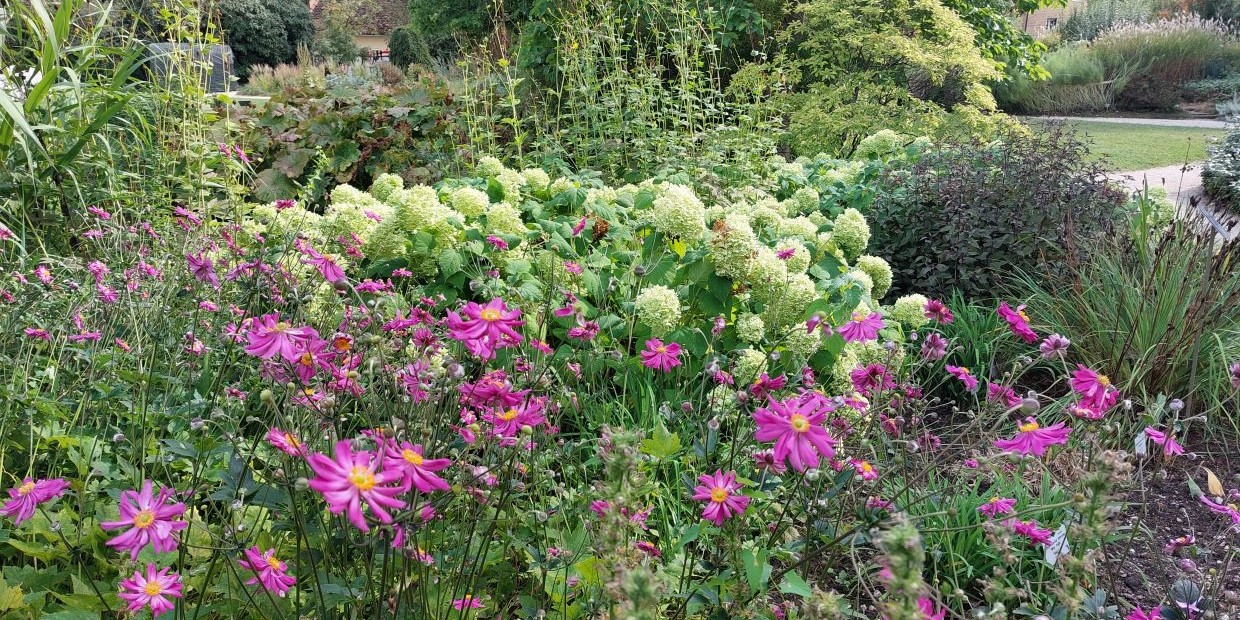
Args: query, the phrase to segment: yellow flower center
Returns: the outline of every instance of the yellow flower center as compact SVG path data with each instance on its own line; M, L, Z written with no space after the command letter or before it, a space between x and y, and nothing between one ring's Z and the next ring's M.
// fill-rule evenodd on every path
M499 415L500 419L507 421L511 421L517 417L518 413L517 409L512 408L503 412Z
M282 562L275 556L273 555L266 560L269 567L274 570L282 570Z
M971 374L971 371L966 367L959 367L959 371L963 374L967 375Z
M157 581L152 580L147 582L143 589L145 594L150 597L154 597L159 595L162 593L163 589L162 585Z
M712 502L719 503L725 502L729 496L729 492L725 489L720 487L716 487L711 492L710 498Z
M309 366L313 364L313 356L308 352L304 352L299 359L299 363L304 366Z
M289 329L291 326L290 324L282 321L280 321L273 326L270 331L277 333L281 333Z
M366 492L374 488L376 484L375 475L371 470L360 466L356 466L349 471L348 479L359 491Z
M1018 426L1018 430L1023 433L1031 432L1039 430L1040 426L1036 421L1030 421L1025 423Z
M493 322L498 320L502 317L500 311L492 308L485 308L480 313L480 318L488 322Z
M1101 374L1097 374L1097 380L1098 384L1105 388L1111 385L1111 381L1108 376Z
M300 441L290 434L285 432L284 436L285 440L295 449L300 449L301 445Z
M34 490L36 486L34 482L27 482L18 487L18 494L22 496L28 495L30 493Z
M659 345L661 346L656 347L656 352L662 354L666 353L668 348L664 345Z
M873 471L873 467L866 461L862 461L860 464L861 471L865 473L869 473Z
M1026 313L1022 310L1017 310L1018 314L1024 322L1029 322L1029 318Z
M334 348L338 351L342 352L346 352L350 350L351 346L349 339L344 337L339 337L334 339L333 344Z
M998 504L1001 500L1002 499L996 496L992 498L988 501L992 504Z
M402 452L403 459L415 466L421 466L424 461L424 457L411 449L404 449Z
M858 312L853 312L851 320L858 323L864 322L867 317Z
M801 433L808 432L810 425L806 417L800 414L793 414L790 420L790 424L794 431Z
M141 529L145 529L151 526L155 520L155 515L153 511L149 510L142 510L135 514L133 518L133 523L136 528Z

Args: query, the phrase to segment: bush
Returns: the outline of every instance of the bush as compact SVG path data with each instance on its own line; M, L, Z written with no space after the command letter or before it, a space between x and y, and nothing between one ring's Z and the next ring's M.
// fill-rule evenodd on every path
M1100 164L1086 162L1086 147L1061 127L1036 136L1009 134L994 143L962 142L939 144L918 160L894 166L883 177L869 217L874 231L873 243L890 262L895 272L895 291L945 295L955 288L971 298L990 296L1005 275L1020 269L1035 273L1044 268L1057 268L1075 256L1078 244L1087 244L1110 230L1111 219L1124 201L1121 193L1109 186Z
M413 64L429 64L431 60L430 50L424 37L409 26L403 26L394 30L390 36L389 42L390 58L393 64L403 69Z
M1167 109L1175 105L1180 84L1203 77L1211 64L1233 58L1240 50L1227 25L1191 16L1180 17L1143 24L1120 25L1101 34L1090 45L1090 52L1112 73L1126 67L1139 67L1140 71L1119 91L1118 103L1121 108L1132 110Z
M1240 92L1240 75L1231 75L1226 77L1216 78L1209 78L1189 81L1183 84L1181 90L1185 99L1193 101L1223 102L1232 100L1234 96Z
M251 66L260 64L271 66L296 62L298 46L310 44L314 38L314 25L307 5L301 0L221 0L219 7L220 22L225 43L231 46L235 57L237 75L243 79L247 77Z
M1112 108L1117 94L1127 82L1131 69L1127 67L1108 68L1094 55L1086 44L1066 44L1043 56L1043 65L1050 75L1046 81L1035 81L1019 75L995 86L995 95L1002 108L1009 112L1029 114L1062 114L1105 111Z
M1227 135L1220 143L1211 146L1208 150L1208 157L1202 172L1203 189L1205 193L1225 208L1240 212L1240 125L1233 124L1229 128Z
M1154 0L1108 0L1103 2L1084 3L1084 8L1074 9L1058 30L1064 41L1091 41L1104 32L1120 24L1135 23L1145 23L1155 14Z

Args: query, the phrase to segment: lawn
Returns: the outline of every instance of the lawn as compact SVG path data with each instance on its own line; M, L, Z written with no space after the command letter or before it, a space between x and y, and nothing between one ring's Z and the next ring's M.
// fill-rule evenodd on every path
M1067 123L1072 127L1087 136L1093 157L1106 159L1108 169L1119 171L1134 171L1205 159L1206 145L1210 139L1222 137L1225 131L1213 129L1155 126L1089 121ZM1040 120L1029 120L1030 126L1036 128L1043 124Z

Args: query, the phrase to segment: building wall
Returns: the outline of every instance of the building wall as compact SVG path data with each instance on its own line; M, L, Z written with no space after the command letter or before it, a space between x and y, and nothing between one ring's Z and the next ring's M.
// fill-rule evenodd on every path
M1087 0L1070 0L1067 7L1061 8L1047 8L1020 15L1017 19L1018 24L1025 32L1036 35L1061 25L1074 10L1083 9Z
M379 50L388 49L388 37L379 35L355 35L355 44L360 47L372 50Z

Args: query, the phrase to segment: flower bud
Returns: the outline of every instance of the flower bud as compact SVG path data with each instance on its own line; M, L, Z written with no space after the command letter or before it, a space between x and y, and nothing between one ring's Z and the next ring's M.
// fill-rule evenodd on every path
M1036 397L1027 397L1021 400L1021 412L1027 414L1036 414L1040 409L1040 404Z
M1170 401L1168 408L1173 412L1178 412L1182 410L1185 405L1182 400L1177 398Z

